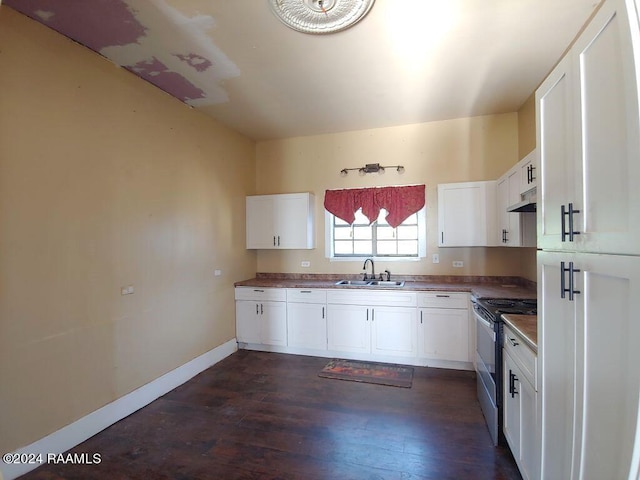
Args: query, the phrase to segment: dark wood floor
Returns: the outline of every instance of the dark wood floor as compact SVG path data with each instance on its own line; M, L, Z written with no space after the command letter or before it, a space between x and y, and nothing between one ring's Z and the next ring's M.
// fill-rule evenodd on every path
M416 367L412 389L374 385L321 378L317 375L328 359L246 351L239 351L143 409L126 418L75 448L72 452L101 454L102 462L97 465L44 465L22 479L172 479L303 479L307 480L378 479L520 479L517 468L507 448L492 446L476 396L474 373Z

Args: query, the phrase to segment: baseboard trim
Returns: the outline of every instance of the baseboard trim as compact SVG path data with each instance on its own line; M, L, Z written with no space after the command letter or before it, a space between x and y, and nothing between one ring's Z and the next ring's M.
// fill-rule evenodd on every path
M79 444L113 424L152 402L238 350L235 338L207 352L145 385L45 437L25 447L16 450L13 454L27 454L36 457L40 454L45 463L48 454L60 454ZM32 464L8 464L0 463L0 479L12 480L40 466L40 463Z

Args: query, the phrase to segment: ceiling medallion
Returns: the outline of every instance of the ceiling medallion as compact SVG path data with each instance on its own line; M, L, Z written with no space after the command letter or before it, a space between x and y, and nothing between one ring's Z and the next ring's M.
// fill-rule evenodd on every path
M323 34L336 32L347 29L363 18L370 10L375 0L269 0L270 7L280 21L289 27L300 32L312 34Z

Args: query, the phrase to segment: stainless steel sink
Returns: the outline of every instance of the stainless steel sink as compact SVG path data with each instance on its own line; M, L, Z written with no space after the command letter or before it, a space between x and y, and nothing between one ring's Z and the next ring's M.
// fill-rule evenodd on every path
M337 282L336 281L336 285L345 286L353 286L376 287L391 287L400 288L404 286L405 282L403 281L390 281L368 280L342 280Z
M404 281L372 281L368 284L371 286L390 287L403 287L405 283Z
M367 286L369 285L371 281L357 280L343 280L336 282L336 285L353 286Z

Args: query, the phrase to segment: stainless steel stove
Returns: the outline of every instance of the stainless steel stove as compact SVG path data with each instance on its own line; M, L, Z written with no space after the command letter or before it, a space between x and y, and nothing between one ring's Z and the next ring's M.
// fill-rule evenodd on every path
M482 298L473 300L474 315L476 320L476 356L477 390L479 400L494 444L504 443L504 438L502 430L502 397L503 393L502 368L503 323L501 319L501 314L522 314L537 315L537 301L533 299Z

